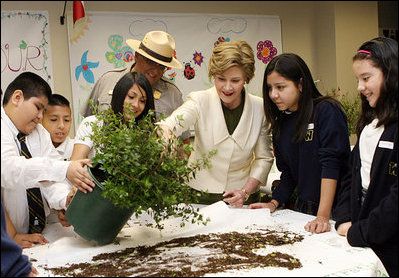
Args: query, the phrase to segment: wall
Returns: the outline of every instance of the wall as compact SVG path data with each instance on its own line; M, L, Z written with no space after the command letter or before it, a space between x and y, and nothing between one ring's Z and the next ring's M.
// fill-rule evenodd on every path
M359 47L364 41L378 36L378 7L375 1L372 6L365 2L342 1L339 4L335 5L335 30L336 38L335 42L336 54L336 60L337 84L344 92L356 93L356 83L352 71L352 57L356 52ZM350 72L346 71L350 68ZM357 24L358 22L362 24Z
M387 28L398 29L398 2L396 1L378 1L378 10L380 17L379 15L378 22L379 28Z
M317 10L315 14L315 35L313 39L314 43L314 48L318 51L314 51L315 59L315 71L312 72L314 80L318 80L317 85L318 89L322 92L325 92L337 87L337 74L336 70L337 66L337 61L335 43L335 15L334 2L317 3Z
M356 84L351 67L351 58L357 48L361 43L378 35L378 12L377 1L235 1L229 2L219 1L100 1L85 1L85 11L118 11L125 12L186 13L251 14L278 15L281 21L283 52L294 52L301 56L307 63L315 79L320 79L318 85L322 91L332 89L340 86L342 90L352 92L356 91ZM65 1L1 1L1 10L48 10L50 18L50 37L52 48L53 61L54 91L65 96L71 101L71 86L66 25L60 25L60 19L64 6ZM68 1L66 9L72 11L72 1Z

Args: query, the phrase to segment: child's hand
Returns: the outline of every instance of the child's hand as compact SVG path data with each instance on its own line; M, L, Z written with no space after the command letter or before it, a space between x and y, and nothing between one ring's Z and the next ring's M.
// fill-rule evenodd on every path
M347 222L340 224L338 227L337 232L339 235L347 237L347 235L348 231L352 224L352 222Z
M68 193L66 201L66 208L68 207L71 201L77 190L77 187L73 186L69 193Z
M27 277L37 277L39 273L38 272L36 268L32 265L31 267L31 271L28 275Z
M71 161L67 171L67 177L70 182L80 190L84 193L87 193L87 190L91 192L93 189L91 188L95 186L95 184L87 171L84 167L86 165L92 168L92 164L90 163L90 159L82 159L80 160Z
M30 248L35 246L35 244L41 244L43 245L49 242L47 240L42 234L36 233L33 234L16 234L13 239L17 244L23 248Z
M72 225L68 223L66 219L65 210L57 210L58 214L58 217L60 222L62 226L67 227L71 226Z
M276 205L274 203L270 202L257 202L259 203L255 203L249 204L247 208L250 209L256 209L269 208L271 214L272 213L276 210Z
M330 231L331 227L329 222L329 218L321 216L317 216L313 221L309 221L304 227L306 231L313 233L322 233Z

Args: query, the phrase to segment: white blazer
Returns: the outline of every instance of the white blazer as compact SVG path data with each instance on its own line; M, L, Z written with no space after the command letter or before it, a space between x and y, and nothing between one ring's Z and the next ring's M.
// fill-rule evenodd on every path
M233 134L229 135L224 116L221 101L214 86L208 90L192 92L187 96L187 100L167 118L159 123L169 127L174 134L178 136L192 125L195 129L194 149L190 156L189 162L193 162L203 154L217 148L217 153L211 160L212 168L198 171L195 178L188 184L195 189L207 191L211 193L222 193L228 190L241 189L251 176L265 185L267 181L267 177L274 160L270 130L270 125L266 121L263 108L263 100L259 97L245 93L245 101L242 116ZM181 115L184 121L179 125L177 115Z

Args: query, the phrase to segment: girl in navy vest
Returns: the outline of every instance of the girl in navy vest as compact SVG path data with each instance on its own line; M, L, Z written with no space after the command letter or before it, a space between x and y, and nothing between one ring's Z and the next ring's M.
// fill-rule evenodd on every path
M362 247L370 247L380 258L390 276L398 276L398 186L397 171L398 151L397 147L398 141L398 43L392 39L379 37L366 42L362 44L353 58L353 70L358 82L357 88L361 95L362 106L361 114L356 127L358 139L351 155L352 170L348 180L343 183L343 190L339 197L337 208L337 220L335 226L339 235L347 237L348 242L351 246Z
M271 202L251 204L248 208L269 208L272 213L277 207L288 202L293 192L297 188L297 198L293 210L316 216L314 220L304 223L305 230L314 233L321 233L331 230L330 221L336 201L335 197L340 185L341 179L349 169L350 145L347 124L347 118L339 102L331 97L322 96L315 85L309 69L306 64L297 54L287 53L275 56L265 69L263 85L263 98L266 118L271 124L277 169L282 172L279 185L273 190Z

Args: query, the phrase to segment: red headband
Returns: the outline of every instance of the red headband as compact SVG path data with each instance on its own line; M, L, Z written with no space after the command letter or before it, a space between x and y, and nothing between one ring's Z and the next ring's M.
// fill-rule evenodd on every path
M358 53L363 53L371 55L371 52L370 51L362 50L358 50Z

